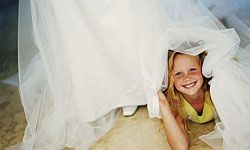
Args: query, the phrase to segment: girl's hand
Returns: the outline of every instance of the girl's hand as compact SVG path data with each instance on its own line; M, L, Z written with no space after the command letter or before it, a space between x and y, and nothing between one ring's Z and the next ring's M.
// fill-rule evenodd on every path
M160 100L166 100L166 96L160 91L158 91L158 95Z
M164 116L167 114L171 113L170 107L167 98L166 100L166 96L160 91L158 91L159 101L160 107L161 115Z
M160 104L160 108L165 107L169 107L169 104L165 95L160 91L158 91L159 100Z

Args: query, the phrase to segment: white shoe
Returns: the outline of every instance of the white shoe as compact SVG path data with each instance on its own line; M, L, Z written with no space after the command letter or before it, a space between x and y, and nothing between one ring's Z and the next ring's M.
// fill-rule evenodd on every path
M138 107L139 106L125 106L127 107L122 107L124 117L125 116L130 116L134 115Z

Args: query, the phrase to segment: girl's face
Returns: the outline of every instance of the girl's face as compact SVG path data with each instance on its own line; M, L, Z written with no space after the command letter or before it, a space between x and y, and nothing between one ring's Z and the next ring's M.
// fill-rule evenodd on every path
M199 57L183 54L177 54L174 59L173 69L172 74L174 81L174 85L177 90L184 94L191 96L198 94L199 90L202 88L203 82L203 78L201 70L201 64L198 58Z

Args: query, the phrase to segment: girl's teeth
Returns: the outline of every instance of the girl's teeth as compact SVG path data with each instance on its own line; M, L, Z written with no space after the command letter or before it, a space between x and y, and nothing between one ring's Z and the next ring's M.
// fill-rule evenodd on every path
M184 85L185 88L189 88L195 85L195 82L187 85Z

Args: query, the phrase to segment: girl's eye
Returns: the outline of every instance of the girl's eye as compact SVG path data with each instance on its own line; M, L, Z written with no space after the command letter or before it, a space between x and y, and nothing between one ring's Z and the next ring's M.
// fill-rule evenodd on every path
M175 75L175 77L179 77L183 74L181 72L177 72Z
M193 72L197 70L196 68L192 68L191 67L190 72Z

